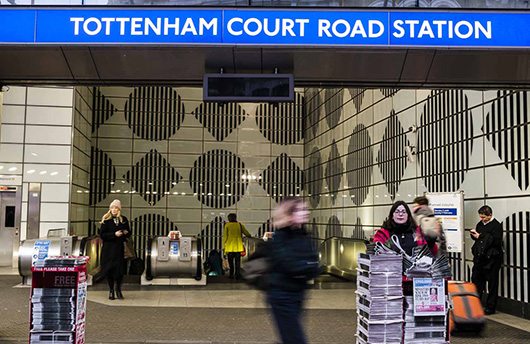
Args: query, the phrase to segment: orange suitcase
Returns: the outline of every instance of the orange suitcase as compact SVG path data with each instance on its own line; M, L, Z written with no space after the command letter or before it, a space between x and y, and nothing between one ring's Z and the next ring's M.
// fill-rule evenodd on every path
M449 321L449 331L478 332L482 331L485 325L485 317L480 299L479 298L475 285L473 283L465 282L450 281L448 284L449 299L453 307L450 312Z

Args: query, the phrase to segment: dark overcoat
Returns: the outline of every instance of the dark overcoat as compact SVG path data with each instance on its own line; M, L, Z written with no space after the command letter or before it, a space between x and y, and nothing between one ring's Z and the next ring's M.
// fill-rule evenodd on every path
M126 263L124 256L124 243L126 239L131 236L131 232L128 220L125 216L122 216L124 222L120 222L116 225L113 217L103 222L101 225L99 234L103 241L103 244L101 254L101 272L103 276L111 276L115 278L118 278L122 276L125 269ZM128 230L128 233L119 237L115 236L115 232L120 230Z

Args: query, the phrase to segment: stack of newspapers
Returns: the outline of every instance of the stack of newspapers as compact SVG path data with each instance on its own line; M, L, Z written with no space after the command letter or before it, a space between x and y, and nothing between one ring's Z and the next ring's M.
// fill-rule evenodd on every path
M450 343L445 340L446 336L447 320L447 316L414 316L413 305L413 296L405 296L405 305L406 309L405 314L405 331L404 335L405 343L416 344L443 344Z
M73 343L76 326L76 305L75 298L76 288L35 288L31 299L32 309L32 320L31 343L39 343L43 344L50 343L58 343L60 344Z
M442 344L449 343L444 339L446 338L447 318L447 313L443 315L434 315L428 316L424 315L418 316L414 316L414 295L407 296L405 298L405 319L404 342L412 344ZM410 261L410 265L406 272L406 276L411 279L424 278L429 279L434 278L443 279L451 276L451 272L448 264L448 260L445 255L434 259L426 246L415 248L412 256L408 257ZM440 293L436 297L441 299L447 308L445 293Z
M392 252L385 252L381 254L371 255L361 253L358 258L357 291L357 305L358 319L357 344L364 344L375 343L382 344L397 344L402 343L403 333L403 300L402 277L402 256Z
M87 262L85 257L61 256L62 257L52 257L40 260L36 260L34 266L38 268L49 267L71 267L84 265Z
M30 344L61 344L74 343L75 339L76 323L76 285L69 287L51 288L53 287L33 288L33 293L31 297L31 322L32 328L30 334ZM58 257L37 261L35 267L71 267L85 264L85 260L77 257Z

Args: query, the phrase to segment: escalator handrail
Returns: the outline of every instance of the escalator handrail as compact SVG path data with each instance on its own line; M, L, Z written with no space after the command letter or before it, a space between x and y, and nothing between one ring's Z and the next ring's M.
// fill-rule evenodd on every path
M80 250L79 254L82 256L84 256L85 255L86 243L91 240L98 238L100 238L100 236L98 235L93 235L91 236L82 238L81 241L80 246Z
M361 242L365 244L365 245L370 243L369 241L365 239L361 239L344 237L333 236L325 239L317 238L312 237L312 239L321 240L322 242L322 244L321 245L328 241L335 240L348 241L352 241Z

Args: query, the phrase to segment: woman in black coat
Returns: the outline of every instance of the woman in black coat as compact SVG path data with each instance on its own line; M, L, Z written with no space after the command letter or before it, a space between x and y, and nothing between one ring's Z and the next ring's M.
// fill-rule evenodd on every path
M303 228L303 224L307 222L309 213L304 202L298 198L287 198L280 203L274 214L274 225L277 229L269 246L269 255L272 263L268 283L267 297L270 304L274 319L279 331L283 344L302 344L307 343L301 321L301 315L305 292L308 287L308 281L316 277L318 270L318 255L313 249L311 240Z
M101 271L102 275L107 277L109 288L109 300L115 300L114 285L116 281L116 294L119 299L123 299L121 288L121 284L126 264L124 256L124 241L131 236L130 228L127 218L121 215L121 202L115 199L110 205L110 209L102 218L100 230L99 234L103 241L103 245L101 253Z

